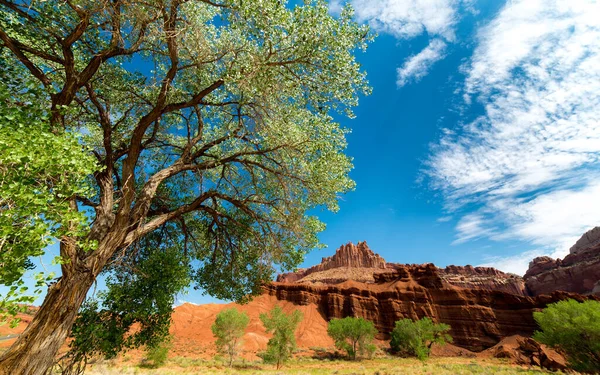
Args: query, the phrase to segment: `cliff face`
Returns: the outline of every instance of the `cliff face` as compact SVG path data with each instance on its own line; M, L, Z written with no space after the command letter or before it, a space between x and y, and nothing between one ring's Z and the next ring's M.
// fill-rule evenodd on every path
M505 292L522 296L528 295L526 291L524 279L519 276L512 274L505 273L494 268L488 267L458 266L449 266L444 269L439 269L440 276L447 284L468 289L479 289Z
M340 247L333 256L323 258L321 263L306 269L301 269L296 272L278 275L277 282L318 282L335 283L350 279L358 281L369 282L373 281L373 273L386 268L386 263L384 259L369 248L366 242L358 242L356 245L349 243Z
M416 319L430 316L434 321L449 324L455 345L475 351L481 351L496 344L504 337L518 334L527 336L532 334L537 327L531 312L541 309L549 303L568 298L581 299L585 297L557 291L551 295L529 297L488 289L468 289L449 285L444 279L439 269L432 264L425 265L398 265L394 268L374 274L374 283L364 283L353 281L347 281L336 284L285 283L277 282L265 286L265 294L275 296L278 300L291 302L297 305L316 305L321 315L327 320L349 316L362 317L373 322L379 331L381 339L387 339L397 320L405 318Z
M549 257L539 257L530 262L528 270L524 277L528 292L532 295L546 294L557 290L585 294L592 294L600 296L600 227L596 227L582 236L570 250L570 254L563 259L553 259Z
M379 274L393 272L399 269L404 269L405 265L394 263L388 263L380 256L374 253L365 242L360 242L356 245L349 243L340 247L333 256L323 258L321 264L305 269L301 269L296 272L282 274L278 276L276 281L282 283L300 283L335 284L350 280L368 283L374 283ZM471 289L495 290L525 296L525 284L522 278L516 275L505 273L490 267L456 266L449 266L444 269L436 268L438 274L445 285Z

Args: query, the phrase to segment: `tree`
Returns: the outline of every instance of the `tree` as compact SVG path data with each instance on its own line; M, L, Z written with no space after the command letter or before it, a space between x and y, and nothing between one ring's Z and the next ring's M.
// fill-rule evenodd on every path
M222 311L218 314L214 323L211 328L214 336L216 337L216 345L219 352L229 356L229 366L231 367L234 359L238 352L241 342L241 338L244 334L250 319L247 314L243 312L239 312L236 308L230 308Z
M373 343L374 337L377 331L373 323L367 320L362 318L347 317L342 319L333 319L329 322L327 331L329 336L335 341L335 346L341 350L345 350L350 358L354 360L359 355L368 354L374 352L375 346Z
M549 305L543 311L533 313L534 317L541 330L534 333L534 339L551 347L557 348L566 353L570 366L577 371L583 372L596 373L600 372L600 301L588 300L580 303L575 300L560 301Z
M447 333L450 329L450 326L442 323L436 324L429 318L425 317L420 320L414 321L410 319L404 319L397 321L391 335L391 340L390 344L392 351L405 355L415 356L422 360L426 360L429 356L433 344L435 343L443 345L448 342L452 342L452 337Z
M107 359L115 358L122 351L146 346L150 354L158 354L168 352L165 342L168 338L175 295L189 284L190 266L181 249L181 244L176 242L175 227L166 224L163 228L143 238L124 258L135 257L135 262L122 259L121 263L114 263L106 280L107 290L100 292L98 299L88 299L84 304L72 329L70 349L61 359L58 365L63 375L83 373L86 363L95 356L101 356ZM125 265L134 263L136 268L132 269Z
M302 318L302 314L298 309L290 314L285 314L280 306L275 306L271 311L269 315L265 314L260 314L260 319L264 326L267 333L272 333L273 337L268 342L266 351L261 354L266 363L275 363L277 369L290 358L296 347L295 331Z
M40 256L44 253L43 248L51 244L53 238L76 237L84 232L87 221L85 216L72 210L67 197L77 194L86 194L90 192L85 182L88 176L97 170L96 160L81 147L78 136L63 132L52 132L47 114L40 99L44 94L36 82L25 74L8 60L6 51L0 49L0 284L8 287L8 292L0 297L0 322L7 320L16 323L15 315L31 304L42 291L42 287L53 278L52 274L36 273L35 277L37 281L35 290L30 294L23 280L25 272L34 268L30 258Z
M325 0L315 0L293 7L284 1L194 0L121 1L83 0L60 2L48 1L4 0L0 2L0 46L6 63L37 84L44 94L37 97L47 119L49 137L74 137L80 150L95 161L94 170L85 172L86 191L69 189L62 197L69 213L58 218L46 217L52 228L81 228L59 233L61 274L49 287L40 311L14 345L0 357L0 373L45 374L68 334L87 293L99 274L148 234L169 223L177 226L184 253L193 260L195 285L220 298L240 299L259 292L261 283L270 279L276 266L287 270L299 264L306 252L319 245L317 234L325 226L306 212L320 205L336 211L338 195L354 187L347 174L353 165L344 152L346 131L333 121L333 113L351 113L360 93L368 93L366 78L354 56L356 49L364 49L371 38L368 28L352 21L352 9L347 6L338 18L331 17ZM31 252L15 256L14 249L2 250L0 263L19 262L44 250L39 245ZM60 161L69 174L70 157ZM20 84L16 92L26 92L28 88ZM28 163L19 157L16 167ZM9 187L20 181L6 180ZM79 225L82 216L89 225ZM25 149L31 146L24 138Z

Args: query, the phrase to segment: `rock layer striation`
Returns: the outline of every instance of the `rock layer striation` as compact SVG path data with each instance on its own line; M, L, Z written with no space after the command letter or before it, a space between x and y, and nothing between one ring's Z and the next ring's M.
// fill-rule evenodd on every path
M546 256L536 258L529 264L529 268L524 277L528 293L534 295L547 294L557 290L585 294L591 294L600 296L600 227L596 227L582 236L570 250L570 254L563 259L554 259Z
M396 321L404 318L415 319L430 317L435 321L449 324L455 345L475 351L481 351L498 343L502 338L513 335L531 335L537 327L533 319L532 313L544 307L549 303L568 298L584 299L585 297L563 292L556 292L551 295L531 297L483 288L465 288L451 285L444 280L444 274L432 264L423 265L398 265L374 274L374 282L367 283L350 280L335 284L317 283L277 282L265 286L265 293L275 297L279 300L291 302L297 305L316 305L320 314L327 320L349 316L362 317L373 322L380 333L379 339L387 339Z

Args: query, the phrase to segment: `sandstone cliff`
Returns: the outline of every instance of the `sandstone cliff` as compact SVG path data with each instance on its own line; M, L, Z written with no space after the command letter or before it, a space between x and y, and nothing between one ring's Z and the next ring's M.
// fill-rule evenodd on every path
M404 318L417 319L429 317L438 322L449 324L455 345L476 351L480 351L496 344L504 337L515 335L531 335L537 327L531 312L541 309L549 303L568 298L582 299L583 297L562 292L533 298L495 290L462 288L447 284L442 277L439 269L432 264L424 265L397 265L396 268L374 274L374 283L347 281L337 284L276 282L265 286L265 293L274 296L279 300L290 302L301 306L316 305L321 315L327 320L349 316L362 317L374 322L380 334L379 338L386 339L393 328L395 321Z
M396 263L388 263L380 256L372 251L366 242L360 242L356 245L350 243L341 246L332 257L325 257L320 264L306 269L301 269L296 272L282 274L278 276L276 281L282 283L314 283L335 284L350 280L367 283L374 283L378 274L393 271L406 266ZM524 281L520 276L505 273L490 267L475 267L469 266L449 266L443 269L436 268L442 282L448 285L471 289L495 290L525 296L526 294Z
M585 294L592 294L600 296L600 227L596 227L582 236L570 250L570 254L563 259L553 259L549 257L539 257L530 262L528 270L524 277L526 283L527 291L532 295L546 294L557 290Z
M295 272L278 275L276 282L318 282L335 283L350 279L356 281L369 282L373 282L373 274L386 268L386 263L384 259L369 248L366 242L358 242L356 245L349 243L340 247L333 256L323 258L320 264L311 267L307 269L300 269Z

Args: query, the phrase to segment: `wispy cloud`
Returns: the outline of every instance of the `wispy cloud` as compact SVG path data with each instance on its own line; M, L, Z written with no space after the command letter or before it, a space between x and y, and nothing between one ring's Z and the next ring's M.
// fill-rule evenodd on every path
M440 36L448 40L453 40L455 36L454 27L458 19L457 7L459 2L455 0L350 0L355 10L358 21L367 22L376 30L390 34L402 39L408 39L426 33L435 36Z
M433 64L445 57L446 43L439 39L433 39L427 47L417 54L412 56L405 61L401 68L397 68L397 86L401 87L411 82L417 82L428 73Z
M561 256L584 231L600 223L600 169L598 163L600 156L600 26L597 19L600 9L600 3L589 1L520 0L508 2L495 19L479 31L477 38L478 43L471 60L464 68L465 76L464 96L467 101L478 100L485 108L484 115L454 131L447 131L432 151L427 170L435 187L444 191L448 210L466 209L469 213L457 224L457 242L484 237L495 239L519 239L538 245L538 253L551 253ZM492 263L512 269L523 269L524 257L519 255L508 258L498 258Z
M483 215L476 213L472 213L464 216L460 219L456 227L457 233L457 238L452 244L458 244L491 235L494 233L493 230L486 226L486 221Z
M474 12L473 0L349 0L355 10L357 21L363 23L367 23L375 30L381 33L387 33L404 40L413 38L424 34L428 35L431 39L427 47L417 54L409 57L406 60L398 70L397 83L399 88L411 82L417 82L428 73L434 63L445 57L445 51L448 43L454 42L456 38L455 29L459 19L459 10L462 4L464 8ZM334 0L330 2L330 10L335 13L340 11L342 4L347 1Z

